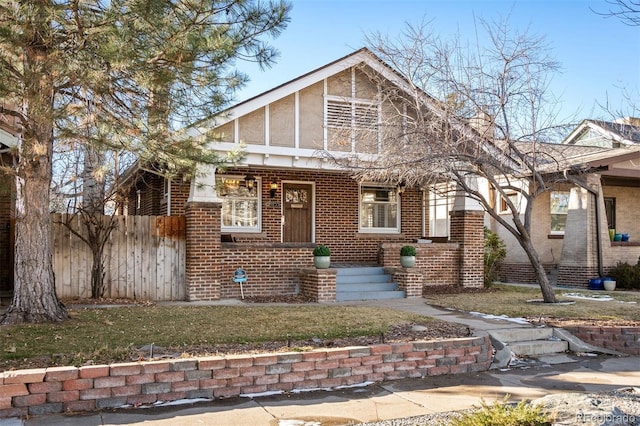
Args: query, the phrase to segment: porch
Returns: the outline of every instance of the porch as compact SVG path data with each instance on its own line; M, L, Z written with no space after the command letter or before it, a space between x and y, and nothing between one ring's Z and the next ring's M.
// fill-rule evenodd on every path
M202 210L205 206L199 204L197 212L187 209L187 229L186 290L187 300L191 301L275 295L302 294L314 301L325 302L358 298L420 297L427 293L430 286L455 285L467 287L479 287L483 285L483 217L481 212L453 212L452 217L452 234L449 242L441 243L379 242L374 252L365 251L361 259L344 261L348 256L353 257L355 252L350 251L347 257L340 249L332 250L332 263L329 269L316 269L313 264L313 249L316 244L304 243L290 243L222 242L222 238L206 226L206 222L218 223L215 206L210 206L209 215ZM375 267L376 274L369 274L369 278L359 282L360 286L356 291L343 288L354 283L342 277L352 274L354 268ZM415 268L406 269L400 266L400 248L407 244L415 245L417 253ZM247 280L240 283L234 281L234 272L240 268L244 271ZM350 291L361 294L344 295ZM391 291L393 295L378 292ZM198 234L206 230L207 235Z

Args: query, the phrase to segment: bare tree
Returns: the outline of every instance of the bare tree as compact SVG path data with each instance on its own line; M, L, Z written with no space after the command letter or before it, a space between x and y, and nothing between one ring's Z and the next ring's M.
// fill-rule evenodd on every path
M378 82L382 115L380 148L381 155L368 160L355 156L336 160L342 165L349 168L358 179L400 183L425 189L437 183L452 182L480 204L489 216L512 234L525 252L534 270L545 302L557 301L531 237L531 223L534 200L561 182L581 182L582 169L567 166L561 146L546 143L557 128L552 126L556 113L548 107L555 104L548 94L550 75L558 69L558 63L549 56L549 49L542 38L510 31L506 23L482 23L481 27L486 33L489 44L487 48L463 46L458 38L448 41L430 34L428 22L409 26L395 41L378 33L366 36L370 50L396 71L397 79L392 85L370 72L370 78ZM502 201L512 213L507 218L498 211ZM520 195L520 206L512 196L514 192Z
M640 26L640 1L636 0L608 0L605 2L612 6L606 12L596 11L594 12L598 14L607 17L615 17L620 19L625 24L631 26Z

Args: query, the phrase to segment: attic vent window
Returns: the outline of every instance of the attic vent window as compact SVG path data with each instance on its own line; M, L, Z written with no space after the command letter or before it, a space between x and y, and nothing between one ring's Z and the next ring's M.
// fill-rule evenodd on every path
M341 129L350 128L356 130L362 130L377 131L379 114L378 106L376 103L357 100L349 100L349 101L334 99L327 99L327 126Z

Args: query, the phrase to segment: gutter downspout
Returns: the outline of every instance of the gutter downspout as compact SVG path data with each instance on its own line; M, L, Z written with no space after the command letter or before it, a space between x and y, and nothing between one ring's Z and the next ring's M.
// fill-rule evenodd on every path
M172 189L171 180L169 180L168 185L167 204L167 216L171 216L171 195Z
M589 188L587 190L594 196L595 204L595 210L596 232L597 251L598 273L600 278L604 277L603 266L602 240L601 233L601 227L600 218L602 213L600 208L599 197L599 191L595 191Z

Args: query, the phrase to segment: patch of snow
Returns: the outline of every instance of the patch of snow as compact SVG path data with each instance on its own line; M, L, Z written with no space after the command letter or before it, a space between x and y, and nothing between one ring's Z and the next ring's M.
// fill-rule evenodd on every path
M252 398L268 396L279 395L283 393L283 391L264 391L266 392L254 393L249 393L241 394L238 396L243 397Z
M157 401L152 404L145 404L135 407L142 409L154 407L161 407L170 406L191 404L201 402L209 402L213 399L205 398L194 398L192 399L181 399L173 401ZM118 407L119 408L131 408L134 406L130 404L125 404Z
M375 382L370 381L366 381L364 382L350 385L346 385L335 387L334 389L338 390L339 389L348 389L352 388L365 387L370 385L374 383Z
M501 315L499 316L477 312L470 312L471 315L481 316L482 318L487 319L495 319L508 321L520 324L529 324L529 323L526 319L521 317L517 318L508 317L507 315Z
M193 399L182 399L171 401L164 402L160 401L156 402L153 406L158 407L173 406L178 405L191 404L199 402L211 401L211 399L203 398L195 398Z
M375 382L368 381L360 383L351 385L347 385L334 387L316 388L298 389L294 389L289 392L292 393L302 393L318 391L330 391L334 390L354 388L365 387L370 385ZM283 393L283 391L265 391L267 392L255 393L248 393L238 395L241 397L254 398L268 396L279 395Z
M586 295L582 293L563 293L562 296L577 299L596 301L613 301L614 299L610 295L606 294L598 295L599 294L590 295Z
M322 426L321 422L313 421L308 421L291 419L287 419L285 420L279 420L278 425L279 426Z

